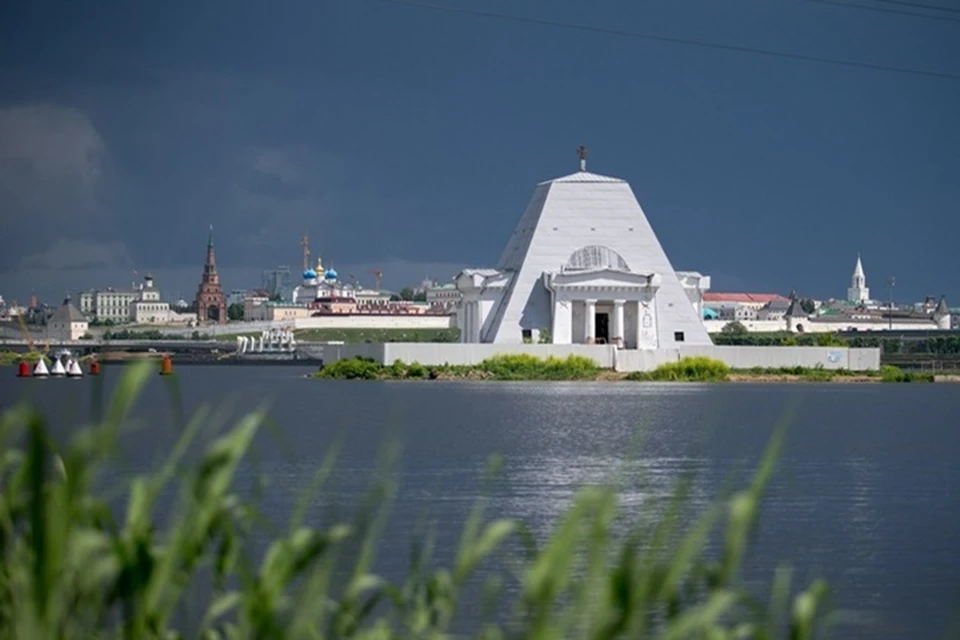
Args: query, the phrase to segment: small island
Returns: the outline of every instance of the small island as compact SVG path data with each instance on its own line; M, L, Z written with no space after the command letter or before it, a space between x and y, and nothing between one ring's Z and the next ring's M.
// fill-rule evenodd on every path
M454 365L426 366L416 362L405 363L398 360L389 365L382 365L372 360L357 357L337 361L323 367L310 377L341 380L458 380L523 381L624 381L647 382L849 382L935 382L934 374L907 372L886 364L876 372L858 372L798 367L791 368L735 370L720 361L704 357L690 357L664 364L652 371L625 373L599 367L592 359L573 355L566 358L539 358L530 354L492 356L475 365Z

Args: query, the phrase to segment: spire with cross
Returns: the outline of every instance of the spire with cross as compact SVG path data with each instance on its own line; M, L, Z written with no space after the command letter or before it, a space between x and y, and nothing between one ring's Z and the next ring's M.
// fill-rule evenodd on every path
M577 149L577 153L580 160L580 171L586 171L586 161L588 154L588 149L584 145L580 145Z

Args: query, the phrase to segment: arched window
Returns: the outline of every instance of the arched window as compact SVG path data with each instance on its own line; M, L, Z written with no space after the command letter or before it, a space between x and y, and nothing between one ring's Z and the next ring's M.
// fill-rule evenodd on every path
M565 270L580 270L611 269L620 271L629 272L630 268L622 256L609 247L598 245L589 245L579 249L570 256L565 266Z

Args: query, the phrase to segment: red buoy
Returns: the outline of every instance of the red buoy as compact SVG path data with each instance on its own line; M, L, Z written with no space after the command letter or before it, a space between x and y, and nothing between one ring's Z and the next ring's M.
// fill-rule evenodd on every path
M31 376L31 372L29 364L25 361L21 360L18 367L18 371L17 376L22 378Z
M100 364L98 360L94 359L95 360L91 360L89 368L89 375L100 375Z
M169 356L164 356L161 362L160 375L172 375L172 362Z

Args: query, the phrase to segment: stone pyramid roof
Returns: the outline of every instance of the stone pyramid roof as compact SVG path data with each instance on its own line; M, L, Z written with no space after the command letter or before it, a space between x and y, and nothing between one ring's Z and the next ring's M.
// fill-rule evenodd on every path
M578 172L539 183L539 185L543 185L553 183L625 183L623 179L598 174L585 171L578 171Z
M947 304L944 296L940 300L934 312L935 316L944 316L950 314L950 310Z
M789 318L806 317L809 315L803 310L800 297L793 297L787 310L784 316Z
M63 323L82 322L86 322L87 318L72 303L68 296L64 302L54 313L50 318L50 322Z

